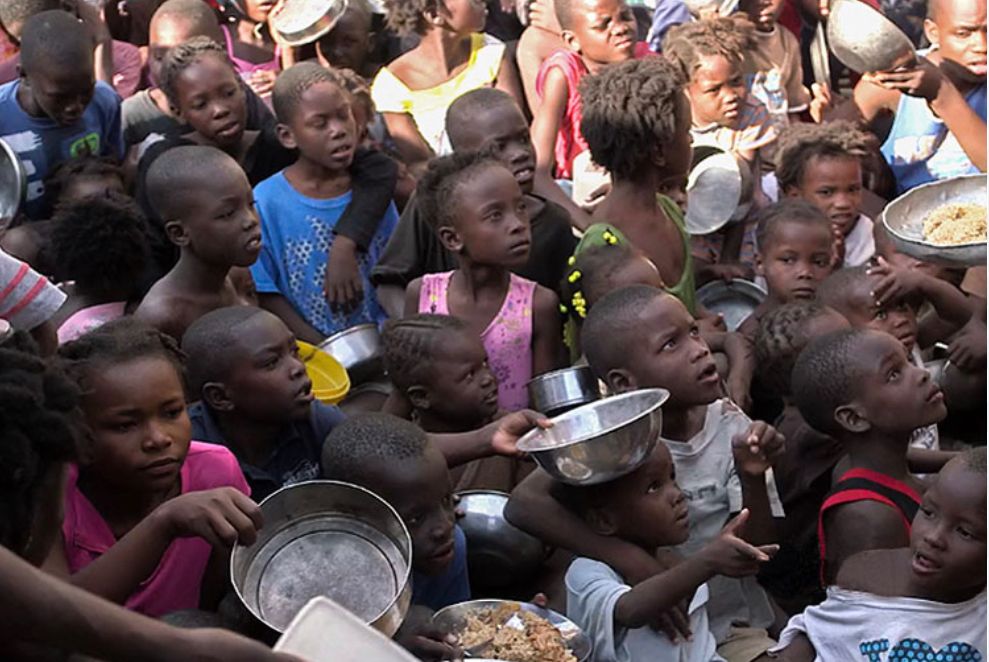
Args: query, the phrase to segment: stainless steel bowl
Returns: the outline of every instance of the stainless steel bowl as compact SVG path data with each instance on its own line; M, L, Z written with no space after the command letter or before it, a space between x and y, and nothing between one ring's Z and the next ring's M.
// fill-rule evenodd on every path
M813 75L816 82L820 84L832 85L831 78L830 57L824 24L819 21L815 30L815 35L810 45L809 51Z
M348 7L348 0L284 0L272 14L269 21L273 33L279 43L289 46L298 46L314 42L330 31Z
M746 196L751 197L751 179L748 166L738 159L734 155L715 145L699 144L693 148L692 164L687 183L687 197L686 228L691 235L704 235L718 231L735 217L740 207L744 205Z
M468 568L471 576L471 586L475 588L496 589L508 587L530 578L540 566L546 555L546 548L540 540L511 525L505 518L503 513L509 494L492 490L471 490L459 493L459 508L465 514L458 522L467 539Z
M735 331L767 297L767 292L757 284L747 280L735 279L728 283L721 280L712 281L697 289L696 295L698 303L711 312L722 314L728 331Z
M552 419L553 426L547 429L535 429L523 436L517 443L518 449L531 454L535 461L556 480L573 485L590 485L609 481L633 471L647 459L660 435L662 419L661 407L670 395L665 389L643 389L606 398L584 405Z
M282 633L297 613L314 597L326 595L389 637L396 632L409 608L411 593L410 579L412 547L410 534L394 509L380 497L361 487L337 481L310 481L281 488L260 503L265 523L256 542L248 547L237 545L232 552L230 566L231 579L237 595L252 614L272 629Z
M914 63L917 59L913 43L893 22L865 3L858 0L834 0L831 4L826 30L827 43L838 60L857 73L889 71Z
M930 214L943 205L951 203L973 203L986 204L987 178L986 174L973 174L929 183L912 189L890 202L882 212L881 219L897 251L901 252L923 261L949 266L961 267L984 266L987 260L986 241L952 246L940 246L926 242L923 237L923 223Z
M0 230L6 228L16 215L26 195L27 177L23 164L11 147L4 141L0 139Z
M600 399L601 395L598 381L589 366L575 366L542 374L529 381L527 386L531 406L536 410L550 416L558 415L572 408Z
M579 662L584 662L590 657L592 646L590 638L573 622L557 612L530 603L499 600L474 600L449 606L436 612L433 617L433 624L444 631L458 634L465 628L467 615L481 610L496 609L502 605L509 604L523 611L529 612L549 621L560 633L564 642Z
M320 343L319 348L331 355L345 367L352 384L362 384L373 381L384 381L385 373L379 330L375 324L369 323L355 326L333 335Z

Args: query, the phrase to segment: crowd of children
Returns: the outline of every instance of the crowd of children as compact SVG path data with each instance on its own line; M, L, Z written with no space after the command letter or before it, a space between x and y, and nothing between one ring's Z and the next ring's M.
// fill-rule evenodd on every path
M288 46L269 21L277 3L265 0L125 0L112 6L81 0L3 0L0 21L0 141L20 162L26 183L18 211L0 222L0 577L6 658L31 660L75 653L110 660L284 660L231 592L230 547L253 542L264 525L259 502L284 487L319 478L352 482L394 505L412 537L412 607L394 640L423 661L463 657L457 638L431 624L435 610L474 598L507 597L470 586L470 538L458 524L458 492L481 489L508 494L504 518L555 551L509 597L546 603L575 622L594 644L589 662L812 660L986 660L986 268L945 267L898 253L880 218L891 198L924 184L986 169L986 0L928 0L926 10L873 2L924 42L915 63L897 69L818 81L807 69L810 36L829 4L766 0L723 3L611 0L350 0L330 30L308 44ZM639 467L607 483L581 487L556 482L515 447L524 432L552 424L530 408L529 381L550 371L585 363L609 395L649 388L666 389L660 440ZM383 370L337 406L318 400L298 341L315 345L361 324L379 328ZM686 223L694 145L733 156L751 181L751 197L718 232L692 236ZM699 284L750 278L767 296L736 328L700 301Z

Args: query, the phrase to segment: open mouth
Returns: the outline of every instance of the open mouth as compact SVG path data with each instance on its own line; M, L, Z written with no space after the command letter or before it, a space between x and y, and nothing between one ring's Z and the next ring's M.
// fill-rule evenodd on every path
M513 172L515 178L519 184L529 183L534 177L534 168L530 167L524 167Z
M940 570L941 565L929 557L919 552L916 552L913 557L912 564L912 568L916 574L927 575L934 574Z
M335 158L343 158L347 156L351 153L353 149L352 145L347 144L347 145L338 146L330 151L330 155Z
M305 402L312 402L315 396L312 390L312 380L306 379L296 394L296 399Z
M711 362L702 370L698 376L698 381L705 384L716 383L719 379L717 369L717 365L713 362Z
M942 402L944 398L943 392L941 390L937 385L934 385L925 399L925 403L934 404Z
M498 393L496 389L484 397L483 403L489 406L496 406L498 403Z
M259 234L251 237L244 245L245 249L249 251L254 252L261 250L262 240L262 236Z
M442 561L452 557L454 553L455 545L452 539L435 550L430 556L432 560Z

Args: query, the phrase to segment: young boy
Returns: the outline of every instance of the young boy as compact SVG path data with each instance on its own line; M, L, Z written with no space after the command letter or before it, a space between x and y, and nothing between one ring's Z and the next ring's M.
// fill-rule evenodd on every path
M718 535L730 515L747 508L750 512L747 541L755 545L776 540L774 517L783 517L769 466L781 450L783 440L770 425L751 421L728 401L722 399L717 367L690 314L675 297L649 286L631 286L607 294L590 310L582 329L582 346L592 369L613 393L658 386L670 391L670 398L664 406L663 439L672 455L689 504L691 534L679 550L689 557ZM601 537L560 506L551 494L552 482L545 473L535 472L514 491L506 514L515 525L583 556L600 559L616 570L632 585L657 572L660 567L653 557L632 544ZM774 619L771 602L753 578L735 579L712 577L708 612L720 655L729 660L757 660L773 643L766 631Z
M320 456L326 435L345 418L338 408L314 401L310 380L299 358L294 336L279 318L264 310L248 306L233 306L212 311L192 323L182 338L182 348L188 357L187 377L191 400L199 400L188 408L196 440L225 445L238 458L255 500L259 501L283 486L318 478L320 474Z
M150 166L146 179L147 199L160 219L169 238L180 250L180 257L174 267L151 287L134 314L178 340L192 322L206 313L217 308L246 303L238 294L230 277L232 267L248 267L254 263L261 249L262 233L247 177L237 162L219 149L203 146L180 146L167 151Z
M984 447L969 451L945 465L927 492L913 522L909 549L879 549L858 554L846 561L826 601L793 618L782 634L779 648L783 662L839 659L876 661L919 660L984 660L989 652L986 640L986 451Z
M900 547L909 544L910 524L918 508L922 486L908 473L907 450L914 430L941 421L946 413L942 392L924 368L911 364L902 343L887 333L856 328L817 338L801 353L793 369L792 384L794 402L810 427L841 442L848 456L848 470L834 481L834 486L821 508L818 527L824 584L832 585L844 561L859 551Z
M781 134L778 145L776 176L780 192L783 196L803 198L817 207L828 217L838 241L836 254L840 257L842 266L859 266L868 261L876 251L873 233L873 221L861 213L863 181L862 159L868 155L868 137L849 122L836 121L824 124L796 124L788 128Z
M25 21L21 43L21 72L18 80L0 86L0 137L12 148L24 165L27 175L27 190L23 211L31 218L41 218L48 211L43 182L50 171L61 162L75 156L86 155L110 156L119 159L123 156L120 122L120 100L108 84L95 81L92 38L84 25L68 12L56 10L38 13Z
M260 258L252 269L261 305L279 316L300 339L315 343L336 332L363 322L381 323L386 317L368 277L397 221L397 212L391 203L382 219L363 219L378 226L367 250L357 257L363 296L345 296L343 300L357 301L356 305L331 307L323 290L328 260L344 253L333 248L337 242L354 243L350 238L334 233L335 225L350 202L352 182L349 169L357 146L356 126L344 80L314 62L304 62L281 73L276 81L272 97L278 121L278 138L286 148L299 150L299 158L293 165L257 185L255 195L265 238Z

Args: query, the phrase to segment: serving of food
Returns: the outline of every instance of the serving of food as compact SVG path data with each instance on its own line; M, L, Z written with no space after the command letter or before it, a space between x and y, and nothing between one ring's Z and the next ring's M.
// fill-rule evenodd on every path
M987 240L987 211L985 206L977 203L951 203L940 206L925 218L923 225L923 235L925 240L932 244L943 246L959 245L983 241Z

